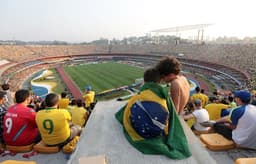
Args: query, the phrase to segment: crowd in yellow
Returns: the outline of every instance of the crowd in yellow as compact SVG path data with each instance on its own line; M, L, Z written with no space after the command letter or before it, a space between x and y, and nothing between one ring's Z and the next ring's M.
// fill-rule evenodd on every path
M54 93L47 94L44 100L36 96L32 96L29 91L25 89L21 89L12 94L9 89L9 84L3 84L2 87L5 91L0 91L0 121L2 126L0 129L0 140L1 150L5 145L12 146L25 146L42 142L47 146L54 146L63 147L75 138L75 136L79 136L88 119L90 114L93 109L95 104L94 99L95 94L90 85L87 87L83 97L83 99L74 99L70 100L65 92L62 92L60 96Z

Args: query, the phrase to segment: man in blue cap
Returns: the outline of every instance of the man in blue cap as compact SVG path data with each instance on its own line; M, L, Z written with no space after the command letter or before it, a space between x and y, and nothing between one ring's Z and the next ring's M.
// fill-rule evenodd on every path
M247 91L242 90L240 91L234 92L234 97L237 104L237 108L233 109L230 114L229 116L223 117L215 122L217 123L215 124L214 125L214 129L225 137L229 139L232 139L238 146L254 149L256 149L256 117L256 106L249 104L251 100L251 94Z
M95 104L94 103L95 92L91 90L93 89L92 88L89 84L87 87L86 85L85 92L85 93L83 97L84 99L85 104L85 108L90 111L92 110Z

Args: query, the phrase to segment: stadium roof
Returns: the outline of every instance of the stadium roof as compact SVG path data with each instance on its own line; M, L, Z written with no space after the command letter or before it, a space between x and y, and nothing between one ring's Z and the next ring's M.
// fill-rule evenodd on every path
M211 25L214 25L212 24L195 24L197 25L192 25L180 26L168 28L161 29L150 31L155 33L168 32L175 32L184 31L196 29L200 29L200 30L207 27Z

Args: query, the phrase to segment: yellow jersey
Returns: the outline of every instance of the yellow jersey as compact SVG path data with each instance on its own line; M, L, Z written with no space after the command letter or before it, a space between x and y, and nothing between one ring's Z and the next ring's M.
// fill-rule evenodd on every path
M70 132L69 121L71 121L71 117L68 111L63 109L58 109L50 108L42 110L36 113L36 122L38 127L41 134L42 139L45 144L50 145L56 145L62 143L67 140L70 136Z
M83 96L85 103L85 107L89 107L91 103L95 102L94 101L95 93L94 91L90 91Z
M59 105L58 105L60 109L62 108L67 109L69 104L69 99L67 98L63 98L59 100Z
M200 93L194 93L191 97L191 101L193 102L197 99L201 100L203 106L204 100L203 95Z
M203 102L202 107L206 107L204 106L207 105L209 100L209 98L206 94L202 94L203 100L204 98Z
M227 105L220 103L209 103L211 104L207 104L205 107L206 111L207 110L209 114L209 119L212 120L216 120L221 118L221 113L222 109L226 109L229 108L229 105Z
M86 114L87 112L85 108L81 107L75 107L70 110L70 111L72 119L72 123L75 125L80 125L81 127L84 126L85 122L87 118L86 119Z

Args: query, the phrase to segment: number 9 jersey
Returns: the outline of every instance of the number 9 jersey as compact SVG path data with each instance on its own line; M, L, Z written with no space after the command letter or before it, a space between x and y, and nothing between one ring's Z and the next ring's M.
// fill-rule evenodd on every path
M36 112L32 109L27 107L23 104L15 104L7 109L7 111L4 117L4 121L3 126L4 128L3 137L5 144L15 146L24 146L32 144L35 140L38 134L38 129L35 120Z
M70 131L69 122L71 121L71 117L68 111L64 109L46 108L48 109L40 110L36 115L36 122L38 127L41 134L42 139L45 144L50 145L56 145L65 142L70 136Z

